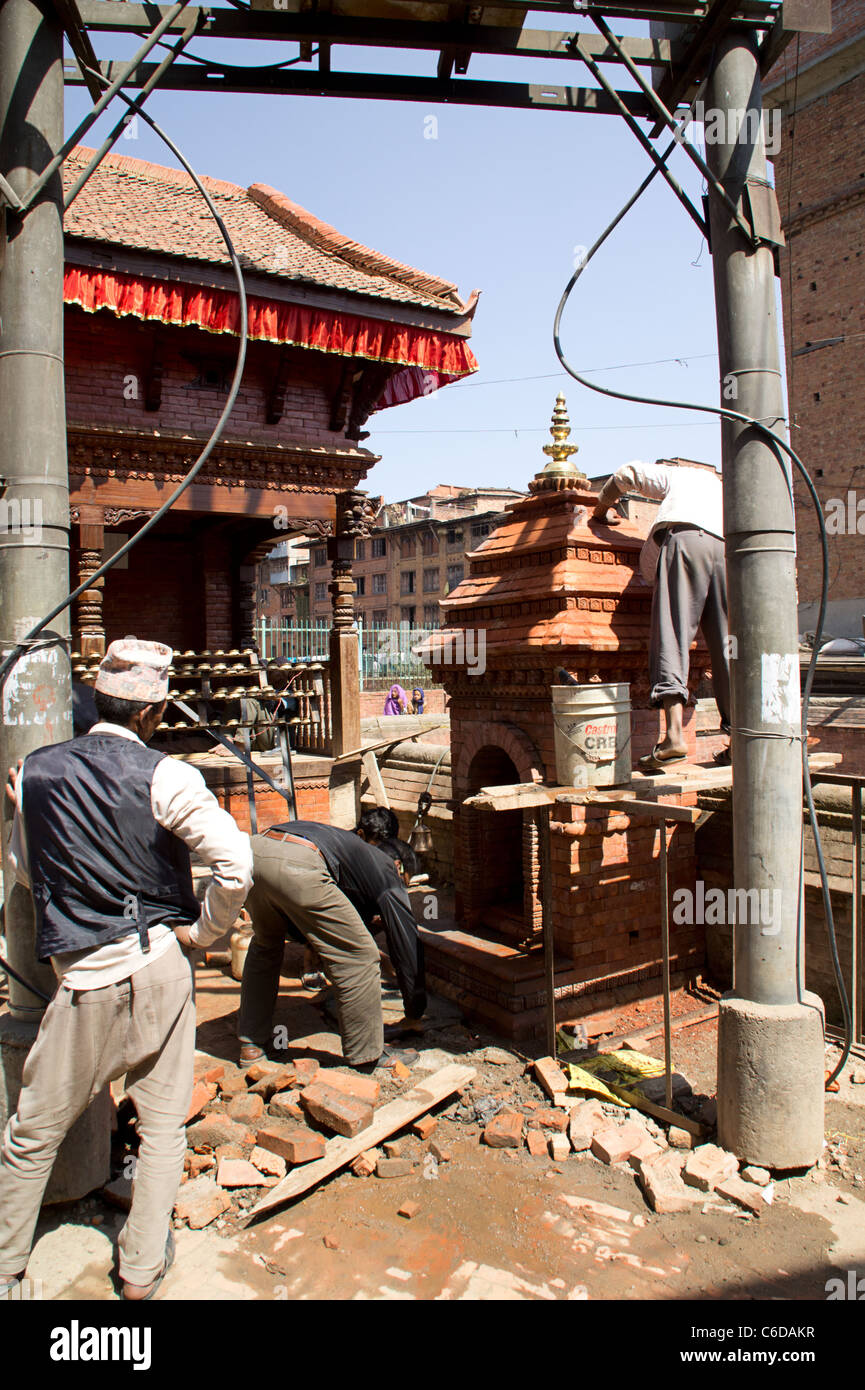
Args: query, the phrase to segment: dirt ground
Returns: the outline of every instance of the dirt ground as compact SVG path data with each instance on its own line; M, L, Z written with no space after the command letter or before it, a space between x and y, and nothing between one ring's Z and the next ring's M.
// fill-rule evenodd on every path
M177 1230L178 1258L161 1291L162 1299L385 1300L734 1300L738 1299L825 1300L827 1280L854 1267L865 1273L865 1085L851 1085L851 1072L865 1064L855 1058L837 1095L827 1097L825 1157L812 1173L775 1180L773 1198L760 1217L716 1209L661 1216L651 1213L631 1170L574 1154L558 1164L522 1149L491 1149L479 1141L483 1127L473 1107L490 1096L526 1113L545 1099L527 1068L528 1056L462 1022L455 1005L436 999L409 1078L398 1082L382 1071L383 1101L392 1098L453 1058L477 1069L469 1090L438 1107L434 1139L451 1157L438 1163L418 1136L402 1134L402 1154L413 1162L411 1174L391 1180L340 1172L311 1193L243 1230L231 1215L202 1231ZM112 1242L124 1218L99 1196L43 1214L30 1271L48 1298L100 1300L116 1298L110 1275ZM239 988L225 967L211 965L198 971L199 1050L234 1062L237 1048L233 1024ZM340 1065L338 1036L298 980L284 980L275 1024L285 1024L290 1041L288 1056L313 1055L324 1065ZM673 1062L697 1094L714 1095L716 1022L712 1019L675 1030ZM661 1022L659 1000L626 1007L595 1021L597 1044ZM674 1016L705 1013L712 1003L711 989L674 999ZM638 1043L650 1055L664 1055L660 1036ZM385 1018L398 1015L398 998L384 991ZM411 1220L397 1214L409 1199L420 1208Z

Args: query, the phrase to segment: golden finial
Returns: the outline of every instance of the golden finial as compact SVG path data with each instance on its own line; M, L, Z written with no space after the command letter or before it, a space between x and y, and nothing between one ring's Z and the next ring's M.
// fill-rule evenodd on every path
M559 392L551 419L550 433L554 442L543 446L543 452L550 456L550 462L535 477L529 488L532 492L544 490L558 490L587 484L587 478L570 460L570 456L578 452L579 445L569 442L571 428L564 394Z

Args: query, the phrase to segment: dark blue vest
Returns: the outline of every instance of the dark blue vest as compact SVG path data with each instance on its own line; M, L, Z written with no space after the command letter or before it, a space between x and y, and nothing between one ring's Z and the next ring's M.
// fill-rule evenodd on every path
M99 732L36 750L27 756L23 770L23 809L37 930L37 954L42 962L55 954L97 947L137 931L143 950L148 950L148 929L160 923L170 926L197 921L200 909L193 890L189 854L183 842L156 822L151 809L151 784L156 767L165 755L123 736Z

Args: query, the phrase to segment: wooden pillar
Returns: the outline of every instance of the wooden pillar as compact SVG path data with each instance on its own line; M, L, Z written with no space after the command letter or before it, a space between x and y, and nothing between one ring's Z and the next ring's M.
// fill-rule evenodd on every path
M105 655L106 637L103 621L103 604L104 578L100 578L83 592L76 604L76 646L85 658L100 658ZM76 586L87 581L100 567L104 560L104 512L102 507L95 505L81 505L78 509L79 531L78 575Z
M335 535L328 540L328 550L332 565L332 580L329 587L332 599L333 618L329 641L333 755L337 756L360 747L360 691L357 632L354 626L354 599L355 589L351 566L356 539L367 532L367 501L365 493L347 492L338 495Z

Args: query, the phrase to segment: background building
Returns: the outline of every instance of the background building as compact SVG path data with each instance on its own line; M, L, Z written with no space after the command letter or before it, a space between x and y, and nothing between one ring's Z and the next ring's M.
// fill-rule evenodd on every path
M395 625L404 624L426 628L439 626L439 600L451 592L465 575L465 554L476 548L496 525L507 505L523 496L513 489L467 488L440 484L423 495L382 506L368 538L356 541L352 573L356 588L355 611L365 624ZM324 620L329 614L329 566L326 543L309 543L310 611L313 619Z
M808 468L830 523L829 607L825 629L834 635L861 636L865 599L865 407L865 181L862 132L865 125L865 8L860 0L833 0L831 34L802 34L791 41L763 88L765 103L782 111L782 140L774 162L776 187L787 245L780 262L792 442ZM801 632L814 627L820 583L821 561L818 530L808 496L796 478L798 573Z

